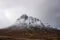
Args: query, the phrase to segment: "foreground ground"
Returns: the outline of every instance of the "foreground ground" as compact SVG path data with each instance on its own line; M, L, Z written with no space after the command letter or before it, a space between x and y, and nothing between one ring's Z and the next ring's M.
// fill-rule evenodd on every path
M37 38L39 39L35 38L19 38L8 36L0 36L0 40L60 40L60 37L56 37L46 38Z

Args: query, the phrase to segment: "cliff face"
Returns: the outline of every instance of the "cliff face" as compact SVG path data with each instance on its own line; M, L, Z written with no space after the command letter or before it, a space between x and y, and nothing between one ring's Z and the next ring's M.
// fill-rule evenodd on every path
M60 40L60 30L57 29L49 26L45 26L40 20L32 17L28 17L27 15L24 15L20 17L15 24L9 27L4 29L0 29L0 40Z

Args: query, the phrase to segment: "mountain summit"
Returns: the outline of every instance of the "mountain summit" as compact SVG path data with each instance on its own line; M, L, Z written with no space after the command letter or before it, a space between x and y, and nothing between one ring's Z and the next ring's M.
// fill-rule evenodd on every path
M44 28L45 29L52 29L54 27L50 27L50 25L45 26L43 22L40 20L31 16L26 16L28 15L24 14L19 18L18 18L16 22L15 21L14 25L11 25L14 27L10 27L8 28L15 29L19 29L28 28L35 27L40 29Z
M28 16L25 14L23 14L20 18L19 17L14 25L16 26L25 27L26 26L28 28L32 26L33 27L37 27L35 26L39 27L37 26L41 27L44 27L45 25L41 22L42 21L38 19L30 16Z

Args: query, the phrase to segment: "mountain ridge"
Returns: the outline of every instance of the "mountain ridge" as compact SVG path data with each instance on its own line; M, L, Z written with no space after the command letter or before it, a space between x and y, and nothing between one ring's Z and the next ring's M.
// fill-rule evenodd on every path
M3 37L1 36L6 36L14 38L22 38L25 40L28 39L26 38L34 40L37 39L41 40L42 39L52 40L52 39L56 40L54 39L59 39L60 37L60 30L56 29L57 28L50 27L50 25L45 26L40 20L32 17L28 17L28 16L24 14L25 15L23 15L19 18L17 19L16 23L7 28L3 29L0 29L0 36ZM26 39L24 39L25 37ZM22 19L22 20L21 21L21 19ZM38 23L37 24L37 22L38 22ZM19 39L17 39L17 40L18 40ZM22 39L20 39L20 40L21 40Z
M14 26L19 29L22 29L27 27L28 28L32 26L33 27L42 28L45 27L43 28L53 29L57 29L49 26L51 25L49 25L45 26L43 22L40 20L36 18L29 16L28 16L25 14L24 14L19 18L17 20L12 26ZM12 28L14 27L9 27Z

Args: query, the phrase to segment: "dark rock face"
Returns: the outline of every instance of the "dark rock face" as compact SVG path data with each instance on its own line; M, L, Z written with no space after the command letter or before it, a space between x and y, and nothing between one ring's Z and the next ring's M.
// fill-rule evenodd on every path
M23 15L19 18L16 20L19 21L21 19L27 20L28 18L29 17L25 14Z
M20 17L26 20L27 18L28 20L28 16L25 14Z

